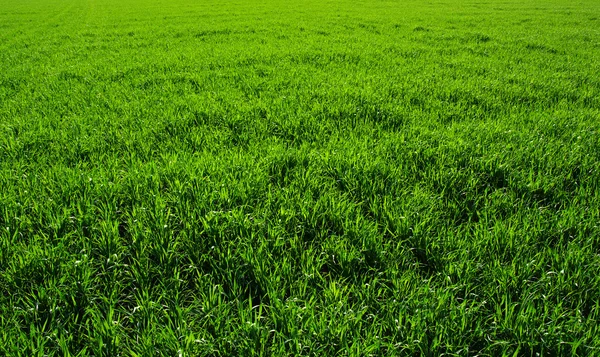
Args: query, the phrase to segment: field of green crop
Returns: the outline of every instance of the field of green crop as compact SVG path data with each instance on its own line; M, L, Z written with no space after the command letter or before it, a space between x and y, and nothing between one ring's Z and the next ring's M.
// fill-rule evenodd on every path
M319 0L0 0L0 356L372 356L515 356L600 355L600 2L596 0Z

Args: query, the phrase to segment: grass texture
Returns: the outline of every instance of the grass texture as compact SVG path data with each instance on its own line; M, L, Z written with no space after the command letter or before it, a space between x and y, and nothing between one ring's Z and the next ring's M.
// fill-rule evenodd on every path
M141 0L0 0L0 356L379 356L511 356L600 355L600 2L593 0L447 0L291 1Z

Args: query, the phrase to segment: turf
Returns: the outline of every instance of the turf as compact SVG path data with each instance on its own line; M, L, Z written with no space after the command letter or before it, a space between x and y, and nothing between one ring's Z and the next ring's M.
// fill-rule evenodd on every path
M600 4L595 0L312 1L74 0L0 0L0 356L70 356L383 355L530 356L600 354Z

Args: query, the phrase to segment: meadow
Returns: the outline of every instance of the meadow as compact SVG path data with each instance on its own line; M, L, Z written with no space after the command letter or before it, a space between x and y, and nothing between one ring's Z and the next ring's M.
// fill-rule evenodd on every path
M0 355L5 356L533 356L600 356L600 2L593 0L355 0L222 1L212 0L0 0Z

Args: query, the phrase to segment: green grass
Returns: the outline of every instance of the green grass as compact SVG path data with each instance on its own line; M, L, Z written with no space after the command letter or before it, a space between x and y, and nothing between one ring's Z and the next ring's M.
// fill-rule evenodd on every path
M413 1L294 1L0 0L0 355L11 356L401 355L510 356L600 355L600 4L597 0Z

